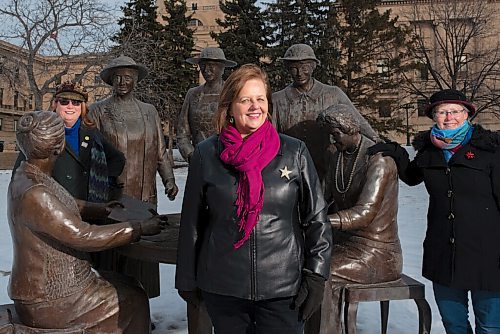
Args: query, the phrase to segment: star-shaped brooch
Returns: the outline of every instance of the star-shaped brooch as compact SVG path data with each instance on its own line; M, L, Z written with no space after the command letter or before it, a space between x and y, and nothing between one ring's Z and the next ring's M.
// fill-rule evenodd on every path
M287 165L286 167L285 165L283 169L279 169L280 173L281 171L281 176L279 177L283 178L284 177L288 179L289 181L290 179L290 177L289 176L292 171L290 170L288 170Z

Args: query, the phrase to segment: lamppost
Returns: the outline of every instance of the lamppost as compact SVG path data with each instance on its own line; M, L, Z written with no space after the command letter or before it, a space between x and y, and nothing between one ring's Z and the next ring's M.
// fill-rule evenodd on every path
M401 108L405 109L406 113L406 145L409 146L411 145L410 139L410 135L409 116L410 116L409 111L414 108L414 104L412 103L407 103L403 105L402 104Z

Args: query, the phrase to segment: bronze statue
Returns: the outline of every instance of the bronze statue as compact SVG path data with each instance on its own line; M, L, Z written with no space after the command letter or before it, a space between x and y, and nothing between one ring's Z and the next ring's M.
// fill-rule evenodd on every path
M398 186L397 167L392 159L378 154L371 156L367 154L367 149L374 144L372 140L361 134L359 122L349 105L334 105L318 115L318 123L330 137L337 150L327 160L328 171L326 176L325 199L332 204L329 209L329 218L334 231L334 243L332 252L330 285L326 288L321 311L316 314L308 324L306 333L341 333L342 288L347 284L369 284L395 281L401 277L402 267L402 256L397 226Z
M284 57L280 58L292 78L293 82L283 89L272 94L273 112L273 122L279 132L284 133L303 140L310 151L319 175L322 180L326 172L324 153L327 149L328 140L315 121L318 115L332 105L343 104L351 106L351 110L361 124L361 133L372 140L378 141L378 136L368 123L352 104L346 94L338 87L324 84L313 78L313 72L320 63L311 47L305 44L293 44L285 53Z
M126 159L125 167L122 173L118 178L118 183L123 184L123 194L156 205L157 201L156 175L158 171L165 187L165 192L170 200L174 199L178 191L172 167L167 156L167 150L160 119L156 108L135 98L133 91L137 83L147 75L147 71L145 67L136 63L131 57L121 56L110 61L100 73L102 80L106 83L113 86L113 93L111 97L90 105L90 116L106 139L125 155ZM155 263L145 262L128 258L125 262L122 258L123 266L119 270L138 279L144 286L150 297L155 297L159 295L159 265Z
M201 51L200 56L186 59L188 63L198 65L205 82L204 84L188 90L178 120L178 124L176 129L177 139L177 146L184 159L188 162L194 150L194 146L203 140L216 133L215 127L213 123L213 119L218 106L219 95L222 89L224 82L222 78L225 67L233 67L238 64L232 60L227 60L222 49L215 47L207 47Z
M149 307L146 293L137 283L129 278L111 275L106 278L96 275L91 269L88 252L96 251L119 246L138 240L141 235L155 234L160 232L159 220L153 219L143 222L127 222L102 226L92 225L82 221L75 198L50 176L56 161L65 146L63 121L55 112L37 111L25 114L20 120L16 136L19 145L27 160L21 163L10 183L8 193L8 218L14 249L14 258L8 291L21 322L28 327L51 329L81 329L88 333L150 333Z

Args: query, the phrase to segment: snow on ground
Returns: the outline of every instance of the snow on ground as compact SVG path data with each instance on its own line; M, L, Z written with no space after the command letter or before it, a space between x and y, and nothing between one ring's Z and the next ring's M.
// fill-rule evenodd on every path
M445 333L433 296L431 282L421 277L422 245L425 233L427 204L428 197L423 185L409 187L401 182L399 196L399 231L404 257L404 273L426 284L426 299L430 303L432 311L432 334L438 334ZM150 300L153 319L158 328L152 333L187 333L187 325L185 304L173 287L174 283L175 266L162 264L160 268L161 272L161 296ZM0 304L11 303L7 293L7 287L12 261L12 246L6 213L6 198L8 185L11 175L11 171L0 171ZM416 304L412 301L392 301L390 305L388 333L411 334L418 332L418 314ZM371 303L360 303L358 311L358 333L363 334L380 333L380 311L378 302ZM175 169L176 180L180 190L175 201L169 201L165 196L159 196L159 213L169 213L180 212L187 173L187 167ZM159 178L157 178L158 189L164 189Z

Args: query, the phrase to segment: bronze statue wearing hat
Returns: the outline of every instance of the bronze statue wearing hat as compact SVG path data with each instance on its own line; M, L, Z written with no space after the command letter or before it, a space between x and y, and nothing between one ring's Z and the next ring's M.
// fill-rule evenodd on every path
M143 102L135 98L133 91L137 83L147 75L147 71L144 66L136 63L132 58L123 55L110 61L100 73L102 80L113 87L113 95L104 100L96 102L90 106L90 115L108 141L115 145L126 157L125 167L118 179L119 183L123 184L123 194L148 203L157 204L156 173L158 172L165 187L165 192L170 200L174 199L178 191L172 167L167 156L167 149L158 112L154 106ZM124 272L133 276L140 280L143 284L150 297L159 296L159 265L155 263L143 262L131 259L126 259Z
M324 154L328 144L328 139L323 136L315 121L319 113L336 104L343 104L351 106L361 125L361 132L369 138L378 141L378 136L368 123L355 108L347 96L339 87L326 85L313 78L313 72L320 63L311 47L305 44L295 44L288 48L281 60L292 78L293 82L285 88L272 94L273 112L273 122L278 131L300 139L304 141L311 153L320 177L323 178L326 172L323 159Z
M156 217L143 222L126 222L104 226L92 225L82 221L77 204L72 195L50 176L59 155L63 152L65 144L65 131L63 121L56 113L47 111L29 112L21 117L16 135L17 143L28 160L22 162L9 184L8 197L8 218L13 244L14 260L8 290L20 320L23 324L33 328L20 328L21 333L38 333L36 327L52 333L62 333L64 328L87 333L149 333L150 328L148 299L144 291L134 280L116 275L98 276L91 269L88 253L127 244L137 240L140 236L160 233L160 222Z
M325 181L325 200L330 203L329 218L334 233L332 253L330 278L326 288L321 309L307 322L305 334L320 334L341 333L341 316L343 288L348 284L371 284L395 281L401 277L402 267L402 253L398 233L397 217L398 207L398 181L396 165L392 159L379 154L371 156L366 152L375 142L360 133L360 123L348 105L339 104L330 107L319 114L317 121L323 131L328 134L336 148L336 152L327 159L327 173Z
M222 76L226 67L234 67L238 63L226 59L223 50L217 47L208 47L202 50L199 57L186 59L187 63L198 65L205 82L199 86L188 90L179 116L176 130L177 136L177 146L184 159L189 162L191 156L194 150L194 146L211 135L216 133L213 121L214 114L217 110L219 96L224 82Z

